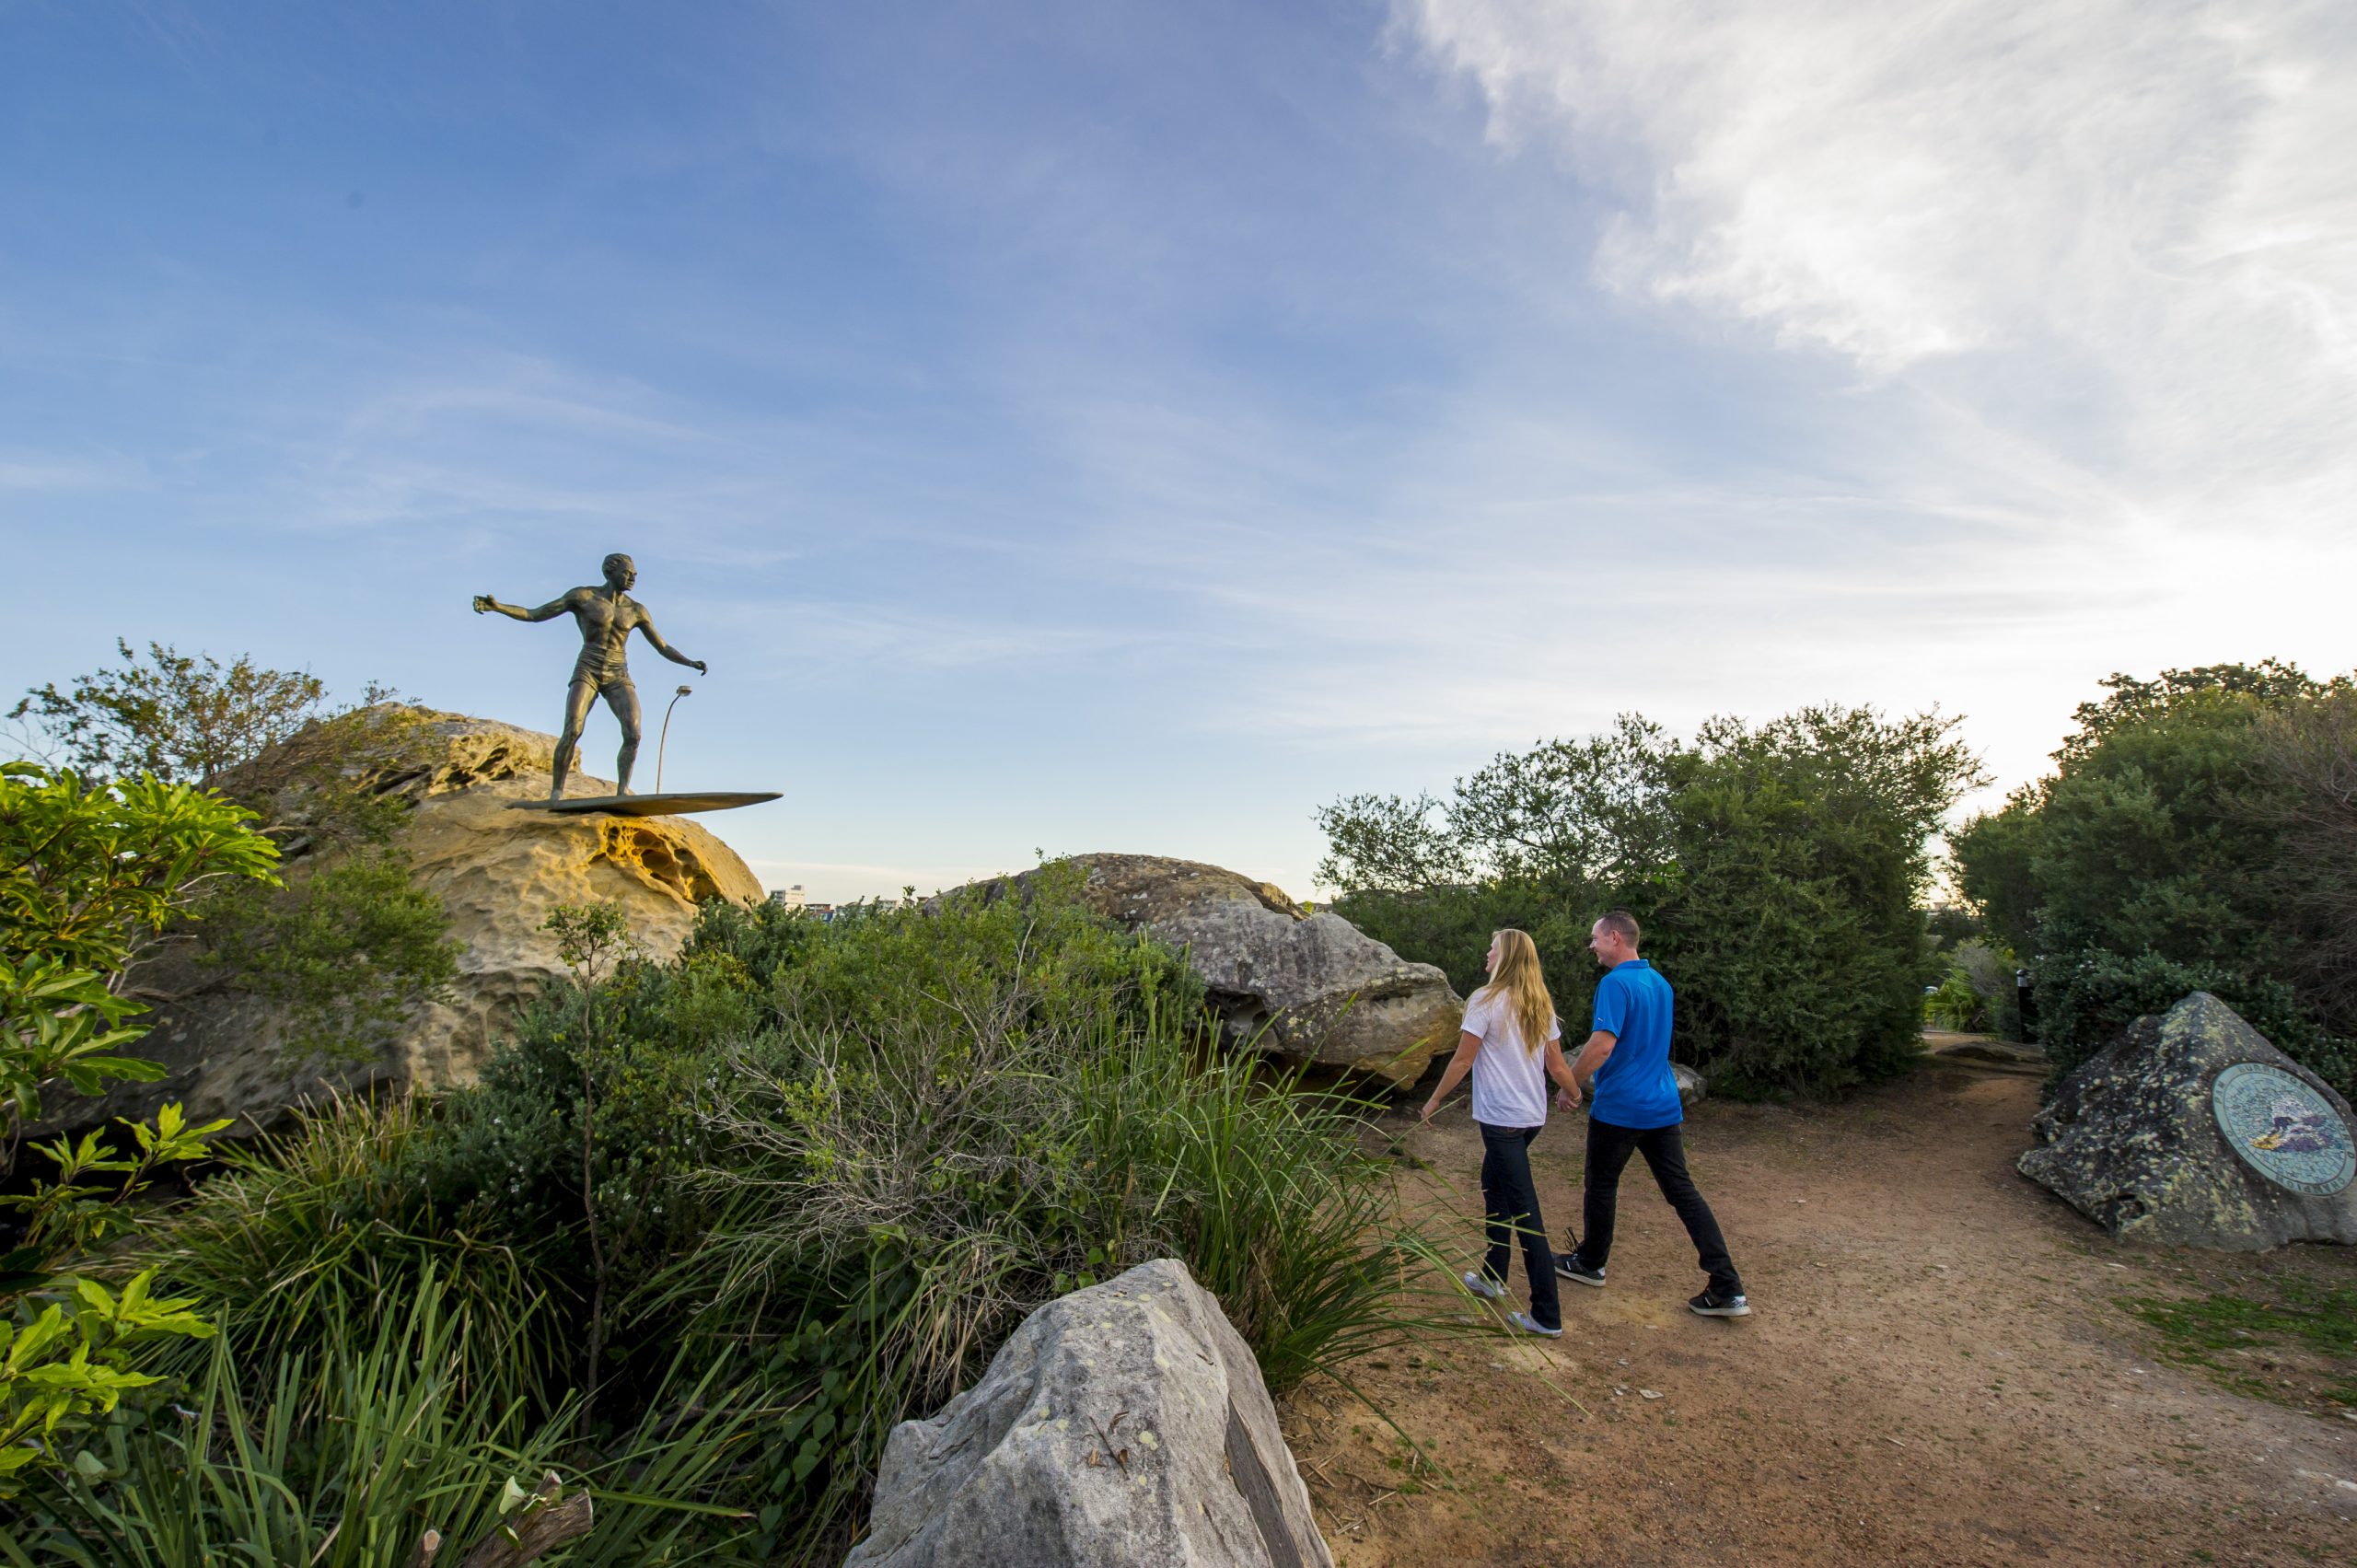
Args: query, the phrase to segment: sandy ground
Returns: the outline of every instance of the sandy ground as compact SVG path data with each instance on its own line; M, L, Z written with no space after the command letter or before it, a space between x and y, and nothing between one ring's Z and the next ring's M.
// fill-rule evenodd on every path
M2227 1392L2203 1374L2154 1360L2154 1332L2114 1305L2120 1296L2173 1295L2291 1271L2343 1285L2357 1282L2357 1249L2303 1248L2247 1259L2118 1244L2012 1169L2038 1097L2035 1077L1943 1064L1837 1109L1803 1109L1704 1104L1688 1124L1689 1164L1722 1221L1756 1310L1747 1320L1702 1320L1683 1306L1702 1283L1683 1231L1637 1161L1624 1179L1608 1287L1562 1286L1567 1334L1554 1342L1494 1333L1438 1341L1359 1365L1364 1388L1438 1463L1427 1468L1366 1408L1329 1390L1296 1396L1284 1419L1328 1539L1344 1568L1469 1564L2357 1562L2357 1428L2304 1385L2296 1359L2267 1370L2305 1411ZM1459 1100L1429 1132L1401 1115L1387 1129L1431 1170L1410 1176L1410 1202L1464 1220L1434 1226L1477 1257L1479 1141ZM1533 1148L1542 1202L1554 1237L1576 1217L1582 1126L1562 1117Z

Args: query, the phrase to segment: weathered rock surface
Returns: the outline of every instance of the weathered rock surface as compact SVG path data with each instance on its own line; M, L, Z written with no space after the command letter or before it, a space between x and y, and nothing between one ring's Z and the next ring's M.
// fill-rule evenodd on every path
M1681 1107L1688 1108L1699 1103L1707 1098L1707 1078L1695 1069L1681 1063L1672 1063L1672 1072L1678 1092Z
M563 971L552 936L540 929L555 906L609 900L622 906L635 940L655 957L677 952L702 899L761 900L764 889L741 859L710 831L685 818L568 817L508 809L511 801L546 796L554 738L491 721L444 714L405 729L397 758L355 757L343 770L366 788L412 804L397 842L410 853L415 882L442 898L460 955L448 998L418 1009L379 1055L364 1063L294 1068L283 1057L277 1007L266 999L216 990L159 1009L137 1053L165 1063L168 1075L157 1083L118 1086L103 1100L58 1104L49 1126L79 1126L117 1115L144 1117L169 1099L185 1101L191 1120L239 1117L239 1132L272 1124L294 1103L379 1082L437 1087L471 1080L494 1040L524 1005ZM568 793L604 794L610 784L575 774ZM290 881L306 873L299 856L286 867Z
M1174 1260L1160 1260L1040 1307L1007 1341L979 1382L931 1420L903 1423L891 1434L880 1468L867 1536L847 1556L845 1568L1317 1568L1332 1564L1256 1362L1213 1297Z
M1094 854L1072 857L1087 870L1083 897L1097 912L1187 949L1232 1042L1257 1046L1289 1063L1353 1069L1404 1086L1416 1081L1436 1051L1454 1047L1464 1006L1436 966L1409 962L1330 912L1308 914L1276 888L1207 864L1148 855Z
M2220 1129L2211 1092L2220 1074L2235 1063L2255 1063L2279 1069L2314 1088L2340 1117L2344 1148L2351 1109L2327 1084L2286 1057L2215 996L2194 992L2165 1014L2140 1018L2114 1044L2071 1074L2031 1127L2037 1144L2017 1160L2020 1172L2055 1191L2116 1237L2232 1250L2264 1250L2296 1241L2357 1243L2357 1184L2326 1196L2294 1191L2270 1180L2236 1152Z

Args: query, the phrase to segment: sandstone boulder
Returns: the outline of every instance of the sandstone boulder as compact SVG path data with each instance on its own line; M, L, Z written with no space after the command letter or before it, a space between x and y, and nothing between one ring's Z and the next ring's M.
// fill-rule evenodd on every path
M1187 950L1231 1041L1260 1048L1291 1063L1348 1068L1405 1086L1418 1079L1435 1052L1454 1047L1464 1007L1439 968L1407 961L1332 912L1308 913L1274 887L1207 864L1148 855L1094 854L1072 857L1086 872L1083 898L1100 913Z
M844 1568L1130 1568L1145 1564L1220 1568L1330 1568L1331 1562L1255 1359L1212 1297L1176 1260L1160 1260L1049 1304L1032 1314L1001 1349L980 1381L929 1420L902 1423L891 1434L879 1470L867 1536L849 1553Z
M547 795L554 738L464 715L436 714L401 726L399 746L339 762L348 782L409 807L396 841L410 854L415 882L442 899L459 953L458 976L446 999L417 1009L382 1051L365 1063L295 1065L284 1059L276 1005L255 996L215 989L159 1008L137 1053L165 1063L168 1075L156 1083L118 1085L103 1100L56 1104L49 1126L84 1126L115 1115L145 1117L167 1100L183 1100L192 1120L238 1117L240 1132L272 1124L293 1104L377 1083L436 1087L470 1081L497 1037L527 1002L563 971L552 937L540 928L557 905L610 901L621 905L637 943L656 958L678 951L703 899L761 900L763 888L739 857L704 827L685 818L574 817L509 809L511 802ZM308 873L304 842L295 839L285 870L290 882ZM611 784L575 773L568 793L608 794ZM281 801L280 820L303 820L298 801Z
M2115 1043L2072 1073L2031 1126L2036 1144L2018 1158L2020 1173L2048 1187L2117 1237L2230 1250L2264 1250L2296 1241L2357 1243L2357 1150L2352 1150L2349 1104L2327 1084L2285 1056L2213 995L2194 992L2165 1015L2139 1018Z

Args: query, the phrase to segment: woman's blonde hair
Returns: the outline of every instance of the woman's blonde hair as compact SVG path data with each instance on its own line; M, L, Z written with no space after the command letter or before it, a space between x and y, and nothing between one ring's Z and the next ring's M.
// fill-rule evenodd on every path
M1549 1037L1555 1012L1533 939L1520 929L1505 928L1492 933L1501 958L1490 983L1476 993L1477 998L1506 998L1527 1053L1538 1054Z

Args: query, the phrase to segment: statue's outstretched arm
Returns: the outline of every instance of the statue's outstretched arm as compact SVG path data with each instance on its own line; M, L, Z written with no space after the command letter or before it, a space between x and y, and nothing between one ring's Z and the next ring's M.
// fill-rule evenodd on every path
M706 663L684 656L667 643L654 626L650 620L642 618L638 625L649 644L665 657L674 663L694 668L701 674L709 673Z
M472 601L472 607L477 613L497 613L528 622L540 622L551 620L572 610L575 589L559 599L535 609L528 610L498 601L490 595L477 595Z

